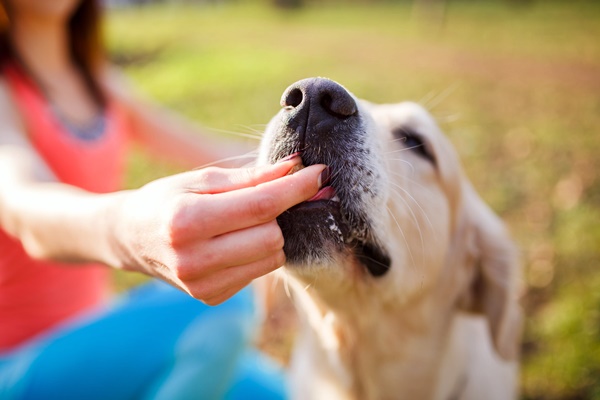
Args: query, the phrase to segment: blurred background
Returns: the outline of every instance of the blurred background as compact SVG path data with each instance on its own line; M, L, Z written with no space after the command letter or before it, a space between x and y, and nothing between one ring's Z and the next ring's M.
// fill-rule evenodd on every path
M499 0L495 1L421 0L267 0L141 1L109 0L105 31L111 56L144 94L199 122L216 135L257 134L278 110L280 95L287 86L300 78L322 75L340 82L359 97L375 102L418 101L431 110L460 153L466 171L483 198L505 219L521 249L527 293L523 300L528 318L523 346L522 399L600 399L600 156L600 4L596 1ZM139 153L131 158L128 185L134 187L171 171L170 166L153 164ZM121 289L136 284L140 278L118 274L115 279ZM284 361L290 340L284 338L272 345Z

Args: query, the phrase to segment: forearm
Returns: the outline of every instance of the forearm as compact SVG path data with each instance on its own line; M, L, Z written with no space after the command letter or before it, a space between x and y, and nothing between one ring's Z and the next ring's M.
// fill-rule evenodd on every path
M95 261L108 263L110 259L110 247L107 237L108 226L107 215L113 195L93 195L59 183L48 183L46 184L24 185L12 191L10 198L2 201L2 224L8 233L19 239L26 250L32 257L73 262Z
M1 179L0 184L0 224L4 230L21 241L25 249L32 257L72 262L84 262L93 261L116 265L120 263L115 254L110 238L110 211L123 194L119 193L102 195L92 194L65 184L49 182L44 183L27 181L22 179Z

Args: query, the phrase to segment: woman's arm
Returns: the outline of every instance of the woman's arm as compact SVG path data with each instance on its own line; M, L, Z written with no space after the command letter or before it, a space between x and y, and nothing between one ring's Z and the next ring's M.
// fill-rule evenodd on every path
M287 175L299 161L299 157L270 166L245 169L208 168L175 175L152 182L138 190L117 192L109 194L95 194L55 181L51 172L31 147L17 121L8 97L0 85L0 226L11 235L19 239L29 254L39 258L73 261L97 261L120 268L147 273L164 280L208 304L217 304L230 297L254 279L279 267L284 263L283 238L275 219L281 212L313 196L319 188L323 165L310 166L292 175Z
M187 169L199 167L218 161L220 166L228 167L245 165L254 159L254 148L242 141L224 140L208 134L198 126L190 121L140 96L121 72L115 68L108 68L103 80L105 87L126 113L131 127L131 136L149 152L165 161L178 164Z

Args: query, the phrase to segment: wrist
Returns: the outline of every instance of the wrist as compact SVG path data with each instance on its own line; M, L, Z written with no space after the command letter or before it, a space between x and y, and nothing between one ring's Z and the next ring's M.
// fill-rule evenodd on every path
M96 256L100 262L112 267L119 269L131 269L132 261L131 253L128 249L123 237L123 227L121 223L123 219L123 205L130 194L130 191L121 191L103 195L98 204L96 214L97 225L94 227L98 236L98 243Z

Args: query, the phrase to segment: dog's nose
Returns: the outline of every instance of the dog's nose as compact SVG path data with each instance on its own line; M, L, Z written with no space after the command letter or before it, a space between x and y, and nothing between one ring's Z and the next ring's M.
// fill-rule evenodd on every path
M296 82L286 89L281 98L281 105L290 113L287 123L295 130L311 130L324 131L331 128L331 126L357 114L357 105L354 99L347 90L337 83L326 78L310 78Z

